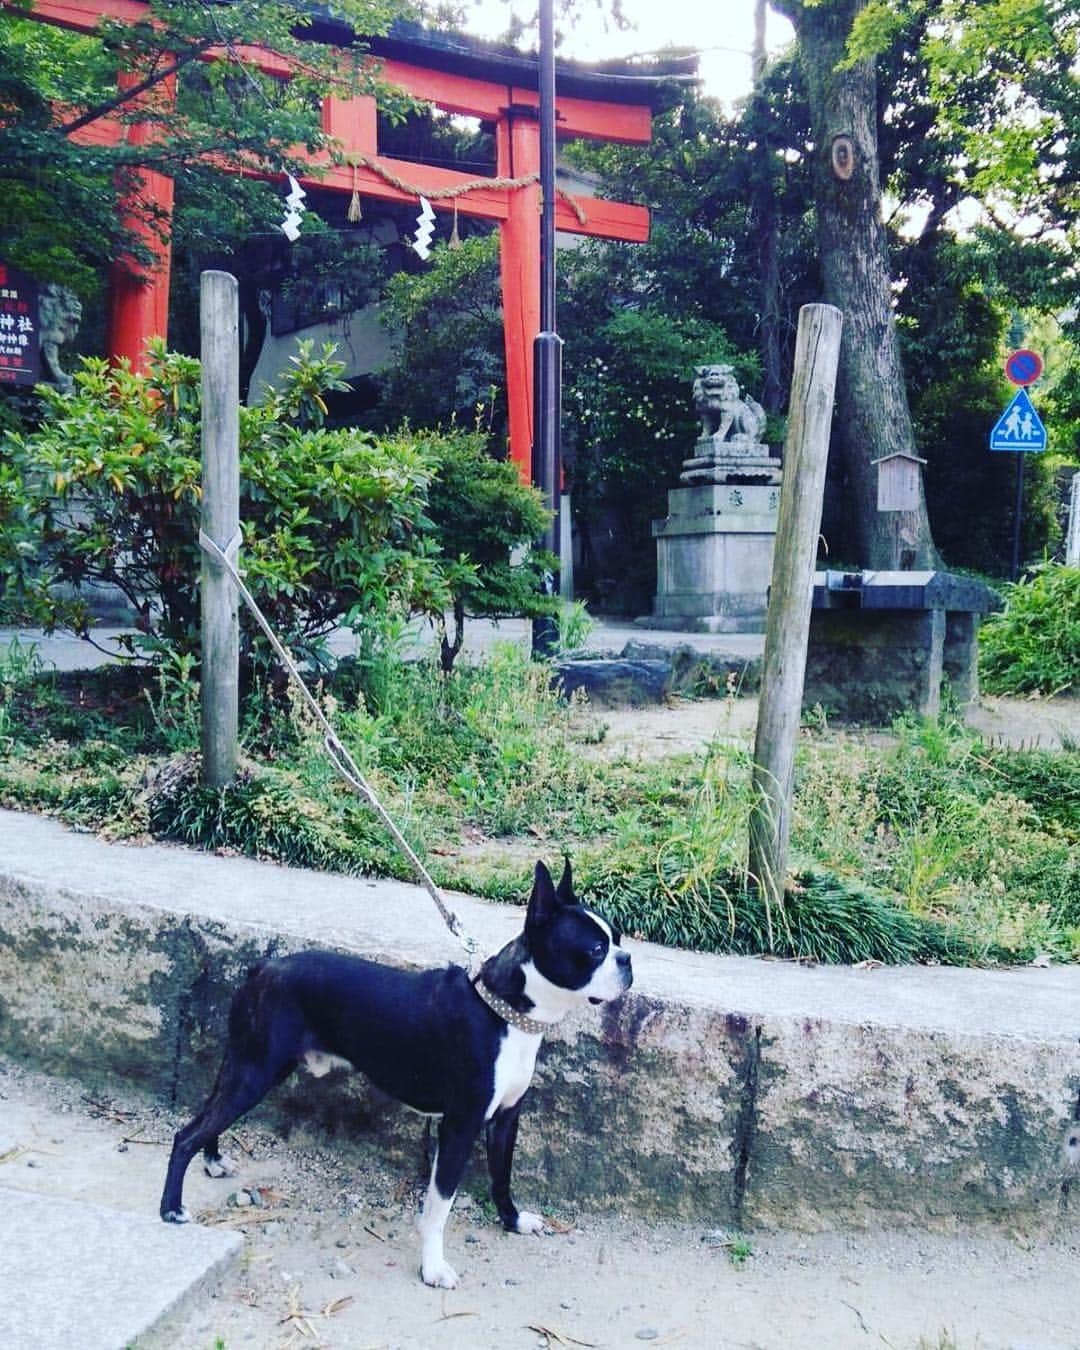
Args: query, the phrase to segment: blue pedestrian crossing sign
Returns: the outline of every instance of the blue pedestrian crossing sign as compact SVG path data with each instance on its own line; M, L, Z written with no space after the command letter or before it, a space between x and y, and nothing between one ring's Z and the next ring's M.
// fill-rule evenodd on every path
M1047 446L1047 432L1034 408L1026 389L1020 387L992 430L990 437L990 450L995 451L1043 452Z

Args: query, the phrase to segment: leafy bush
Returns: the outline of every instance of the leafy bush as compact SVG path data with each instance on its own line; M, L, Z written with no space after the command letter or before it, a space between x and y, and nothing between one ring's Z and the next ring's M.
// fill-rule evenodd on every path
M401 350L391 367L381 373L381 413L388 419L408 419L412 424L430 427L471 424L475 415L482 414L494 445L504 443L506 430L505 379L497 233L465 237L459 249L435 247L428 265L417 275L402 270L389 279L383 298L384 319L403 335Z
M987 692L1002 694L1038 692L1046 695L1080 690L1080 568L1048 563L1038 567L1030 578L1007 586L1005 611L989 617L980 630L980 678Z
M90 619L83 594L88 582L117 585L137 611L147 649L194 650L198 641L200 373L197 361L165 351L160 344L151 349L148 375L85 357L72 394L42 387L48 413L39 431L7 438L12 463L0 485L0 509L15 535L0 554L7 603L48 628L68 626L87 633ZM414 437L389 437L377 442L367 433L322 430L323 393L335 384L341 366L302 343L292 371L264 403L240 414L242 562L248 585L285 641L309 647L340 622L362 626L370 616L397 607L439 608L446 598L423 510L435 462ZM250 628L244 638L244 654L250 653Z
M521 561L514 561L514 551L542 536L550 520L540 492L520 479L516 465L492 458L481 434L460 432L452 435L429 434L420 440L439 465L429 493L429 514L437 530L440 555L452 601L454 632L448 634L441 612L436 615L443 671L448 673L463 644L465 616L505 617L550 614L558 609L557 598L544 594L544 576L556 562L542 551L529 551Z
M886 897L818 868L798 873L781 909L769 908L759 894L747 888L744 875L739 870L719 870L708 878L708 885L690 890L674 885L664 867L610 853L601 858L584 860L578 869L578 888L583 898L617 926L637 937L670 945L741 954L771 953L778 956L834 963L851 963L870 960L893 964L932 960L958 963L970 954L966 943L958 937L949 938L942 926L916 917Z

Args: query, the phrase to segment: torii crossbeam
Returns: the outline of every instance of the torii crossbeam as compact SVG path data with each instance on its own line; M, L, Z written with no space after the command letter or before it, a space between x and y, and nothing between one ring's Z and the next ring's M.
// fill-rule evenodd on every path
M410 203L422 192L437 210L454 210L498 223L511 456L525 479L531 476L533 400L532 342L540 326L540 227L538 65L533 58L454 35L440 35L403 24L388 37L367 40L382 79L447 112L475 117L495 125L496 181L479 188L473 176L439 167L379 155L375 97L323 99L322 128L341 144L334 163L323 157L297 177L303 186ZM149 267L137 267L128 258L110 277L108 355L144 366L147 339L166 336L171 249L161 227L172 216L173 182L155 170L142 173L134 195L118 205L155 259ZM645 144L651 137L651 114L659 80L598 73L577 66L559 65L555 116L559 135ZM595 198L560 198L555 207L558 231L640 243L648 239L649 219L646 208ZM145 21L148 7L142 0L33 0L18 14L82 32L95 32L102 20ZM138 136L140 129L104 119L75 134L100 143ZM286 61L261 50L250 54L266 72L288 77ZM469 184L467 193L447 195ZM154 230L140 222L155 219Z

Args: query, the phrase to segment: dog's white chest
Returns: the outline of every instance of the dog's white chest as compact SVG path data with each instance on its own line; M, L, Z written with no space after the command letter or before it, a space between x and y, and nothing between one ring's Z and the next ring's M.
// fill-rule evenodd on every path
M495 1066L493 1095L484 1119L490 1120L498 1110L513 1107L525 1093L532 1079L537 1055L541 1040L540 1035L527 1033L509 1025L501 1043Z

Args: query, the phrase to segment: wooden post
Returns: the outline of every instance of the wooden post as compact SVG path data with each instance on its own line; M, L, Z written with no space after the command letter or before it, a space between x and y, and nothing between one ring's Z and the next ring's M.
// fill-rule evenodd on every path
M239 548L239 391L238 290L236 278L222 271L202 272L200 298L202 386L202 529L234 562ZM202 636L201 711L202 779L207 786L222 787L233 781L237 762L239 659L238 600L235 588L225 569L203 551L201 574Z
M823 495L842 323L842 313L831 305L805 305L800 312L783 468L783 478L769 600L753 770L754 803L751 811L748 870L752 881L769 905L782 905L787 866L794 756L801 715L816 552L821 522Z

